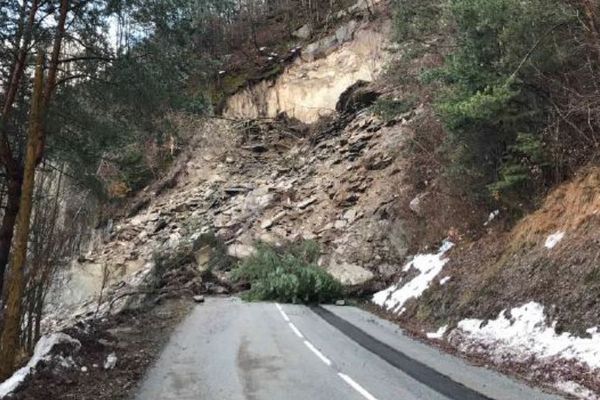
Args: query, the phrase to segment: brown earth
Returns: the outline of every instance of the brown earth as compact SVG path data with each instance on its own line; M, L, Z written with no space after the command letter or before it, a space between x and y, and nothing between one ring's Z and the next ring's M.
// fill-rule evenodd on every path
M497 316L500 311L531 301L536 301L545 305L549 319L558 321L557 330L584 335L587 328L600 324L600 227L600 168L590 168L582 172L570 182L560 186L549 195L540 209L522 220L511 231L504 230L500 221L479 239L462 243L451 254L445 273L453 278L443 287L435 285L405 314L407 318L416 317L420 320L436 325L469 317L490 318ZM552 250L544 246L546 238L557 231L565 232L565 237Z

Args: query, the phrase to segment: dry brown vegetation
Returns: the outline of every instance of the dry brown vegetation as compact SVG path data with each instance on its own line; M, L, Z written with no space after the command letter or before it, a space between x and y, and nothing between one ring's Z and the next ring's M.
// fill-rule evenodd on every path
M600 196L598 188L600 173L599 168L590 168L580 173L573 181L560 186L549 195L541 208L522 220L511 230L504 230L500 222L492 225L488 232L479 239L463 244L451 253L451 260L445 271L453 279L443 287L436 285L418 302L414 303L403 317L408 318L415 317L436 327L441 322L455 322L466 317L495 317L501 310L533 300L546 305L549 319L558 321L557 329L582 334L590 327L600 323L600 233ZM545 248L546 237L558 231L566 232L564 239L551 249Z

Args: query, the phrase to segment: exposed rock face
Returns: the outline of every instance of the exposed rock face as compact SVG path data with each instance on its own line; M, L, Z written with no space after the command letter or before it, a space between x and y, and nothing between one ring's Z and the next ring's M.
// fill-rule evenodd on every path
M336 105L342 92L359 80L372 81L383 71L383 66L391 56L386 50L390 28L389 22L369 24L352 20L329 36L307 46L303 49L301 57L274 81L265 81L243 90L229 98L225 107L224 116L231 118L241 118L274 117L283 112L306 123L316 122L320 117L330 115L335 112Z

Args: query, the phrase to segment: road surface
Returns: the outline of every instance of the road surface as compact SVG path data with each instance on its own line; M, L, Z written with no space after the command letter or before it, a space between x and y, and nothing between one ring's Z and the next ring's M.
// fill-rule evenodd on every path
M205 304L199 305L176 331L159 359L147 375L135 400L426 400L526 400L561 399L556 396L545 394L494 372L468 365L463 361L404 336L398 327L358 308L327 306L322 308L266 303L244 303L234 298L208 298Z

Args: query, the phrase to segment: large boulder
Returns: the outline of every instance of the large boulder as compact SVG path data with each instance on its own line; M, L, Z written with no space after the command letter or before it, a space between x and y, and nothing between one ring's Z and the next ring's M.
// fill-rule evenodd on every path
M375 276L372 272L358 265L349 263L344 261L340 261L334 258L331 261L327 270L331 275L345 286L353 287L365 284L372 280Z

